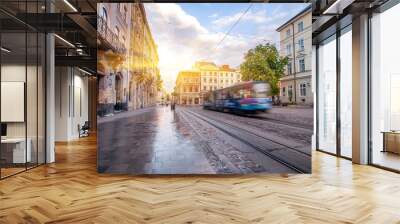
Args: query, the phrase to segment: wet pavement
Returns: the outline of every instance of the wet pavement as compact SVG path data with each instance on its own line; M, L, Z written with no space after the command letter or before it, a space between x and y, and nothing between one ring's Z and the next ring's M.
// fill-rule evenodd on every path
M216 173L211 166L202 149L196 145L190 130L180 124L179 118L174 111L171 111L169 107L159 107L148 109L144 112L131 113L130 117L124 116L120 117L116 116L114 120L106 117L106 122L99 121L98 134L98 172L117 173L142 174L193 174L197 173L206 174L211 174Z
M205 110L200 107L178 107L174 112L168 107L160 106L116 114L115 116L102 118L98 120L98 171L106 173L135 174L232 174L255 173L292 173L297 170L277 160L295 161L294 167L308 167L311 163L310 151L311 147L308 139L312 130L290 126L286 124L272 123L276 121L255 120L251 118ZM232 136L233 131L238 136L252 136L245 139L260 146L258 150L254 146ZM228 130L227 122L246 129ZM227 130L220 130L213 125L214 120L219 122ZM198 117L199 115L211 118L213 122L208 123ZM277 141L289 145L276 147ZM278 109L282 112L293 114L291 110ZM270 150L269 156L261 150ZM295 151L302 151L300 155ZM280 158L271 158L276 155Z

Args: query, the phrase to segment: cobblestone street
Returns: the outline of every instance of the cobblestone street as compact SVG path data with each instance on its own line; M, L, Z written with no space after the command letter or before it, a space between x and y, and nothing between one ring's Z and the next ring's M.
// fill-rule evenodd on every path
M213 111L204 110L200 107L177 107L175 111L171 111L169 107L156 107L121 113L111 117L107 117L99 119L98 144L98 166L100 172L113 173L146 174L189 174L270 173L309 173L311 168L311 146L312 124L303 122L307 119L312 119L312 109L304 108L274 108L269 113L250 116L241 116Z

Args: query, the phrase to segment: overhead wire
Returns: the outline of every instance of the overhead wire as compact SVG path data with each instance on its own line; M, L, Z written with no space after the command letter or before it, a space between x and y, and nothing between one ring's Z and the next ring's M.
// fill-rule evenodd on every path
M251 8L253 5L253 3L250 3L248 7L246 9L235 22L230 28L224 35L223 37L213 49L211 52L215 51L217 49L230 33L233 29L240 21L243 17L243 16L247 14L247 13Z

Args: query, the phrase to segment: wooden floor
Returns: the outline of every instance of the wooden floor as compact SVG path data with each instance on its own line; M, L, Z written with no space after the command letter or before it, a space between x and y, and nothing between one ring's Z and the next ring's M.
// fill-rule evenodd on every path
M96 171L96 139L92 137L68 144L57 144L56 163L38 168L0 181L0 223L185 223L363 223L400 223L400 175L372 167L353 165L348 161L317 152L313 153L313 175L293 175L223 176L216 177L212 176L168 176L146 177L100 175Z

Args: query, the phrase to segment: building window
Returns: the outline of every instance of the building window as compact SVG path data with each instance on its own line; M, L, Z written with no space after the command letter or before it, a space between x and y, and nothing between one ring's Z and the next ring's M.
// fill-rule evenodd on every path
M350 158L352 157L352 37L351 26L348 27L341 31L339 56L340 58L340 78L339 82L340 88L339 95L340 93L340 108L339 106L340 114L340 133L341 137L340 146L340 151L341 155Z
M205 77L203 80L206 84L207 80Z
M115 26L115 33L118 38L120 35L120 31L118 27L119 26Z
M400 49L399 42L400 36L398 30L394 28L400 19L400 3L381 13L373 14L371 21L372 39L371 48L372 52L371 57L372 67L370 84L371 88L370 109L371 125L370 127L372 144L371 146L372 150L370 155L373 163L382 166L397 170L400 170L400 155L398 154L400 149L400 136L391 132L400 130L400 102L398 97L400 96L400 71L398 53Z
M301 83L300 86L300 96L306 96L306 83Z
M304 39L302 38L298 40L299 50L302 51L304 50Z
M289 37L291 34L291 32L289 28L286 32L286 36Z
M292 74L292 64L290 63L288 63L287 68L287 73L288 75Z
M299 62L299 66L300 72L304 72L305 70L305 64L304 59L300 59Z
M291 53L291 46L289 43L286 47L287 53L287 55L290 55Z
M298 32L302 32L304 29L303 21L302 21L297 24L298 26Z
M207 89L205 85L203 88L203 90L206 90Z
M282 87L282 91L281 95L284 96L286 96L286 88L284 87Z
M106 22L108 17L107 14L107 10L103 7L102 6L101 14L102 15L100 15L102 19Z
M319 149L328 152L336 154L337 147L336 143L337 135L337 130L336 99L337 95L336 88L337 83L336 76L336 56L337 58L336 49L336 34L319 44L317 61L318 65L318 75L317 84L319 89L324 90L318 92L317 96L318 98L317 111L320 115L317 125L319 135L317 141L318 141Z
M126 23L130 22L128 20L128 15L127 17L128 11L128 10L125 4L123 8L124 8L124 13L123 11L124 17L125 24Z

